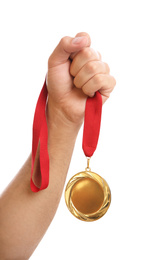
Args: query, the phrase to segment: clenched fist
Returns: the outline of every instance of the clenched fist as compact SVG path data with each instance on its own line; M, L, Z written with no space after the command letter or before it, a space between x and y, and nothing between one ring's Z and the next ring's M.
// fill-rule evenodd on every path
M54 51L49 58L48 63L47 84L49 96L48 101L48 111L50 110L49 114L54 113L58 115L63 120L67 120L74 123L79 124L83 121L85 107L85 103L88 96L93 97L98 90L102 96L103 103L107 100L116 83L114 77L109 74L110 72L109 67L106 63L101 60L101 55L97 52L90 48L91 42L90 36L86 33L78 33L75 38L67 37L62 38L60 42Z

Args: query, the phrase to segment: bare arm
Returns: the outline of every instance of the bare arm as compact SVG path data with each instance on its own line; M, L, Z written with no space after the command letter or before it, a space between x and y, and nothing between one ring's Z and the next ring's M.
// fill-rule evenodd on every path
M61 124L57 126L51 126L51 133L49 136L49 141L51 145L49 149L50 159L50 184L48 188L38 193L33 193L30 188L31 157L29 157L18 174L2 195L1 200L1 214L0 218L1 234L0 242L1 248L0 259L12 259L18 260L28 259L42 238L53 218L59 203L71 157L74 144L78 130L70 126L66 129ZM39 167L37 167L37 171L39 171Z
M27 260L31 255L44 235L54 216L59 203L71 158L77 134L81 125L83 120L86 100L87 96L92 96L98 89L102 95L103 103L107 99L115 84L114 78L109 75L109 69L107 65L101 61L101 56L89 48L90 44L90 39L87 34L83 33L77 35L79 36L86 35L81 38L77 38L75 43L72 38L68 37L63 38L50 57L48 64L48 105L47 109L48 131L48 148L50 163L50 183L47 189L34 194L30 188L31 156L29 157L20 171L2 195L0 202L0 228L1 232L0 237L0 259L23 260ZM38 186L38 177L40 177L38 154L37 155L35 166L35 180Z

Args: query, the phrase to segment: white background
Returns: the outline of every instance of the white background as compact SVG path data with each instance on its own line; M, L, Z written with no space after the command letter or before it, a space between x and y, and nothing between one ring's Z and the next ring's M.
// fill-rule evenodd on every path
M151 239L151 196L150 191L151 181L151 90L151 40L150 36L151 28L151 12L150 1L129 0L125 1L119 0L90 1L48 0L38 1L0 0L0 7L0 126L0 192L5 188L23 164L31 150L32 130L32 122L36 102L45 77L48 58L60 39L65 35L73 36L78 32L85 31L89 33L92 39L92 47L101 52L104 61L108 63L111 69L111 73L116 78L117 84L115 89L110 98L103 107L102 123L98 147L91 161L91 168L107 180L112 192L112 203L106 215L101 219L92 223L85 223L73 217L66 208L63 195L56 215L44 238L30 259L34 260L43 259L47 260L70 259L103 259L107 260L114 259L118 260L137 259L151 259L151 251L150 247ZM84 169L86 162L81 148L82 138L82 128L78 137L68 175L67 180L74 174Z

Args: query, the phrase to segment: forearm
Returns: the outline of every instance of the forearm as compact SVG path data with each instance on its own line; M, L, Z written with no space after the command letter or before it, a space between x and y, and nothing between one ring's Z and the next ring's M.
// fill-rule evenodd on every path
M49 185L47 189L34 194L30 188L31 157L31 155L16 177L2 195L0 204L1 204L0 226L1 232L0 242L1 248L0 258L5 259L18 260L28 259L40 241L51 222L54 216L59 203L71 158L77 133L79 128L72 125L68 126L63 121L58 124L57 119L55 123L48 122L49 135L48 136L48 149L50 160L50 176Z

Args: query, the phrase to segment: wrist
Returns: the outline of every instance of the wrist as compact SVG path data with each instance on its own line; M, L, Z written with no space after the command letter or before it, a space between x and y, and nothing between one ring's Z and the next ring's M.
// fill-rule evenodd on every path
M56 130L60 132L61 130L62 134L68 134L77 135L80 128L82 124L83 120L73 121L68 118L67 117L61 108L56 106L57 105L49 104L49 102L47 108L46 112L48 128L49 129L51 129Z
M67 149L72 150L74 146L76 139L77 136L82 123L74 123L67 119L61 110L54 107L53 108L48 106L47 109L47 115L48 135L48 145L49 155L53 154L55 156L58 152L60 149L66 151Z

